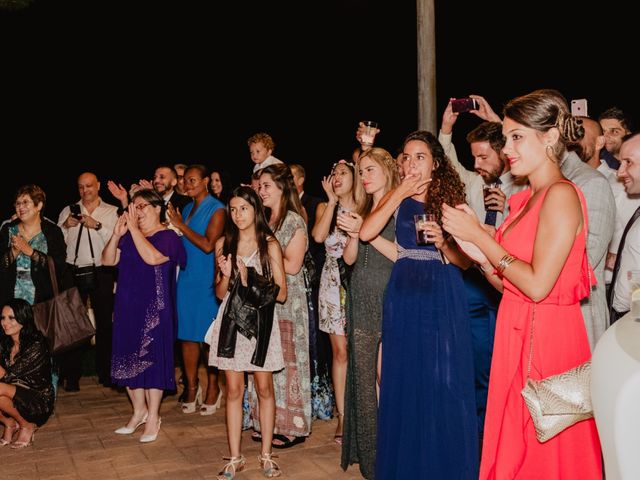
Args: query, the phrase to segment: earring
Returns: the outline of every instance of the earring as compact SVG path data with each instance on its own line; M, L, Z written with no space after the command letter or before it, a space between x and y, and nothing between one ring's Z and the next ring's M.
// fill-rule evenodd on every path
M552 146L549 143L545 148L545 154L548 159L553 162L555 162L555 153Z

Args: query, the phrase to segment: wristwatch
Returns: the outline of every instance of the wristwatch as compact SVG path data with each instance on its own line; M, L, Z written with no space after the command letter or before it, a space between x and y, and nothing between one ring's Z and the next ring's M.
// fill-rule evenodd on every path
M95 229L97 231L101 229L102 227L102 226L101 222L96 222Z

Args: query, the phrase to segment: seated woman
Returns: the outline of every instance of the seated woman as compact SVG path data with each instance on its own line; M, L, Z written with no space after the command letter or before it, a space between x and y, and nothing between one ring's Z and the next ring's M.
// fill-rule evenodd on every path
M4 302L0 316L1 329L0 334L0 423L4 424L4 432L0 440L0 446L12 444L11 448L16 449L30 446L33 442L35 431L47 421L53 410L54 402L54 393L51 372L51 360L45 337L36 329L32 309L29 303L22 299L14 298ZM17 431L17 439L12 440Z

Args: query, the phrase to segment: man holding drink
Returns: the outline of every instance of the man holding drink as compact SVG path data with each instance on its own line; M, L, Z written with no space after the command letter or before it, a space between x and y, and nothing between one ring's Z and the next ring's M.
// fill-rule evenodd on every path
M450 101L443 115L439 139L448 157L464 183L468 203L481 221L495 229L502 223L508 212L507 200L510 195L523 189L526 185L517 182L510 172L509 164L502 153L504 143L501 120L492 110L484 98L472 94L478 109L469 111L485 121L473 130L466 136L474 159L474 171L467 170L459 161L452 140L452 132L459 113L454 112ZM474 356L474 367L479 436L481 442L483 431L497 309L501 296L499 292L488 283L481 272L476 268L470 268L463 273L469 308Z

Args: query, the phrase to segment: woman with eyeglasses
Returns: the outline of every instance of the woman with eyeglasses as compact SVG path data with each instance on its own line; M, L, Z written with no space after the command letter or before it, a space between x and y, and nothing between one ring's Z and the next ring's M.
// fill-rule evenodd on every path
M15 196L15 206L16 218L3 226L0 230L0 298L22 298L32 305L53 298L53 292L49 274L48 257L53 259L56 269L56 276L61 289L72 284L64 274L66 267L66 246L62 230L53 222L41 216L46 198L45 192L38 186L32 184L20 187Z
M151 189L141 189L134 193L128 208L118 220L112 236L102 252L102 265L118 267L118 282L115 299L113 327L112 366L111 375L113 385L125 386L133 407L133 413L126 425L114 431L120 435L132 435L139 426L146 425L139 442L146 443L155 441L161 426L160 407L164 390L175 390L175 380L173 348L175 342L176 280L176 268L184 265L186 260L185 250L177 234L165 226L164 219L166 206L161 196Z
M207 366L207 384L205 389L201 388L198 377L198 366L201 359L209 356L208 345L204 342L206 333L217 315L219 304L215 294L214 284L215 266L215 244L223 233L225 221L225 209L223 203L209 193L208 187L210 179L205 166L196 164L188 166L184 173L184 193L193 200L183 209L181 217L170 204L167 211L170 223L182 233L182 241L187 254L187 264L180 269L178 280L178 338L181 342L186 392L182 406L182 413L189 414L199 411L200 415L212 415L221 406L222 392L218 384L218 368Z

